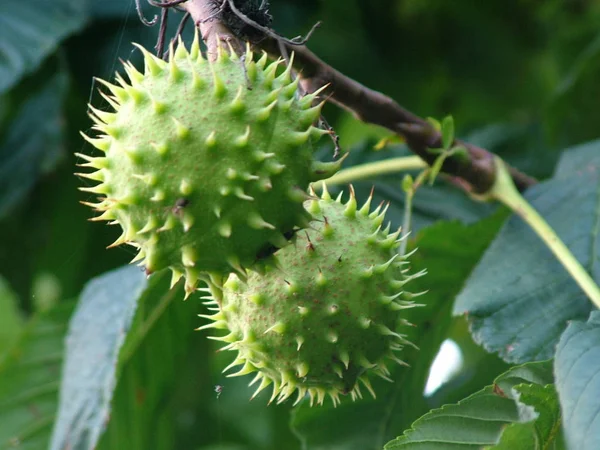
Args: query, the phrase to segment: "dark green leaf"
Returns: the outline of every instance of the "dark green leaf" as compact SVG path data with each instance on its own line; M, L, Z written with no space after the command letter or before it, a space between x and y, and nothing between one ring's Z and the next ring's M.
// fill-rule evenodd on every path
M196 293L184 302L182 282L175 289L169 289L170 272L166 271L152 276L150 284L142 297L132 326L120 356L118 380L111 411L111 419L99 445L99 449L156 450L170 450L174 448L195 448L216 438L224 425L220 417L216 421L209 413L210 399L215 399L214 384L210 383L209 347L207 338L193 330L201 323L196 314L206 312Z
M557 349L555 364L556 384L564 416L564 429L569 448L581 450L597 450L600 446L600 311L593 311L587 322L572 322L561 337Z
M73 304L63 304L48 311L37 314L26 324L20 337L5 360L0 363L0 449L44 450L48 448L51 430L58 402L59 377L63 352L63 343L69 317L73 309Z
M403 435L385 445L385 450L408 449L431 450L465 450L493 446L492 448L518 450L544 449L554 442L560 423L560 412L554 388L546 384L553 382L551 361L537 363L529 363L512 369L497 378L493 384L455 404L447 405L428 413L419 419Z
M366 398L356 403L346 399L335 409L329 406L316 408L300 405L294 415L292 425L304 443L305 447L314 450L355 450L380 449L383 444L406 429L415 419L426 412L429 408L423 394L429 369L450 324L449 312L454 297L502 222L502 217L493 216L474 225L465 226L456 222L450 223L441 222L420 232L416 242L418 250L412 258L412 270L428 269L427 275L414 281L407 289L414 292L428 290L427 294L418 299L425 307L407 311L406 318L417 326L413 329L401 331L420 347L420 351L407 347L401 357L410 364L410 368L401 367L392 372L393 385L377 379L373 384L378 399Z
M520 218L513 216L506 224L486 253L458 297L454 310L454 314L468 314L474 339L490 351L497 352L508 362L522 362L546 359L553 356L556 343L566 326L568 320L586 318L592 307L591 303L546 246ZM600 217L600 142L571 150L565 154L555 177L528 190L525 197L539 212L596 280L600 282L600 268L595 262L600 256L599 223ZM578 162L575 166L569 161L573 159Z
M23 324L23 320L18 309L18 299L4 278L0 275L0 364L3 360L6 352L13 344L20 334Z
M59 72L52 78L22 106L8 127L8 131L0 143L0 218L6 215L10 209L28 193L40 175L53 166L58 158L64 150L63 133L64 124L62 114L62 105L67 88L67 78L65 73ZM0 12L0 25L2 20Z
M6 91L26 74L33 72L48 55L55 51L61 40L78 30L83 26L86 20L87 2L79 0L53 0L50 5L47 0L29 0L22 2L11 0L5 0L0 3L0 94Z
M146 277L140 269L134 266L126 266L91 280L86 286L81 296L79 304L70 323L67 339L66 358L63 369L58 416L54 429L51 449L59 450L71 448L91 449L95 448L109 416L111 399L116 381L116 368L118 355L132 320L138 300L146 285Z

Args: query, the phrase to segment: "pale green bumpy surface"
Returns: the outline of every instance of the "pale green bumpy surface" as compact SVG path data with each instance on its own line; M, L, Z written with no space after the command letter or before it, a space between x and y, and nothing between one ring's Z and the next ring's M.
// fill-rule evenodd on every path
M95 172L79 175L101 182L97 186L81 189L99 195L99 203L88 203L103 213L96 220L108 220L121 226L124 232L114 245L126 243L139 248L137 259L149 273L169 267L173 272L173 282L185 275L187 293L191 292L205 273L220 277L235 271L243 273L269 248L285 246L286 236L296 227L306 226L310 216L302 206L307 197L306 190L310 182L328 177L338 170L340 162L322 163L313 160L314 141L326 132L313 126L320 114L320 106L312 106L315 95L298 98L296 81L292 81L289 67L276 77L278 63L267 64L266 54L256 63L249 51L242 60L223 51L213 63L202 58L197 37L188 52L180 41L168 63L156 58L144 50L145 70L143 75L127 62L125 66L130 81L117 77L119 87L100 80L113 95L105 97L115 112L106 112L91 108L99 136L86 139L103 153L99 156L80 155Z
M359 210L353 194L344 206L339 198L333 201L325 191L322 199L307 201L307 209L315 216L310 228L298 232L294 243L276 252L273 257L275 265L268 265L264 274L251 273L245 283L232 273L224 286L221 298L210 298L207 303L217 312L210 316L202 316L212 321L201 328L227 329L229 335L213 338L229 344L224 348L239 352L231 366L244 365L236 375L256 373L255 382L261 380L257 392L273 384L272 400L283 401L298 391L298 402L308 393L311 405L315 401L321 405L327 394L336 406L341 395L350 394L352 400L361 395L359 381L374 395L368 376L373 374L387 379L390 373L386 365L387 360L402 363L394 353L408 343L395 329L404 322L401 316L402 310L415 306L411 300L415 295L405 290L405 284L424 273L409 274L407 257L397 254L399 231L389 234L389 227L382 229L385 212L380 206L373 212L369 212L370 200Z

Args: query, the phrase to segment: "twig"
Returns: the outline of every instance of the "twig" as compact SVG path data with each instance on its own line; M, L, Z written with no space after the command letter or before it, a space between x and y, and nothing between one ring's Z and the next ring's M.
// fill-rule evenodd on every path
M188 12L189 12L207 47L207 54L210 59L216 59L219 47L228 50L229 44L237 54L241 54L245 50L245 46L219 18L215 11L219 9L222 0L189 0L180 6Z
M273 33L264 35L260 41L253 43L276 59L286 52L295 52L293 67L300 74L302 86L306 92L312 92L328 84L327 90L323 94L323 98L336 104L350 112L361 121L382 126L402 136L411 150L430 165L434 163L437 155L428 149L442 147L441 134L426 121L403 108L388 96L373 90L346 76L321 60L305 46L286 42ZM471 193L485 193L493 186L495 179L495 162L493 154L477 146L457 140L453 145L463 145L469 153L469 158L450 157L445 160L442 170L447 174L460 179L459 185ZM215 6L215 0L189 0L180 6L189 12L200 30L210 53L216 56L217 47L229 42L237 53L243 51L243 45L218 18L202 23L203 19L211 16ZM509 170L516 186L521 191L536 183L535 179L511 167Z

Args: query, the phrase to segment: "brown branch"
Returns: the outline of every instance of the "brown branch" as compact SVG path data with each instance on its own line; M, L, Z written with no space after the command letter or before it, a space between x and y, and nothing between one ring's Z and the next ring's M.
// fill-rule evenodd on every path
M208 57L213 60L216 59L219 47L228 50L228 46L232 47L236 53L240 54L246 49L241 41L232 33L230 29L223 24L215 14L218 10L221 3L221 0L190 0L180 5L180 6L190 14L194 21L195 25L200 31L202 38L206 44Z
M273 57L277 58L283 55L295 52L293 65L301 77L303 89L307 92L312 92L325 85L329 86L322 95L329 101L349 111L361 121L382 126L404 137L409 148L429 164L433 164L438 155L428 149L442 147L441 134L426 121L403 108L388 96L370 89L336 70L321 60L305 46L291 45L271 36L266 36L254 45L264 50ZM481 194L487 192L495 182L495 167L493 154L477 146L457 140L455 144L463 145L469 153L469 158L450 157L445 160L442 171L455 178L454 182L470 192ZM215 52L216 47L221 41L237 42L237 50L244 48L237 38L216 17L208 22L203 22L214 9L215 0L190 0L182 5L192 16L199 27L210 52ZM517 188L522 191L537 181L514 168L509 169Z

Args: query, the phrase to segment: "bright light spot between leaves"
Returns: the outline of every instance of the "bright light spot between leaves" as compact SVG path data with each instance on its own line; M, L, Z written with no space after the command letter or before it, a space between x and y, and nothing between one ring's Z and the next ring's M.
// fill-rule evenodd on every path
M438 353L431 366L429 376L424 393L426 397L435 393L442 385L450 380L459 370L462 365L463 360L461 351L459 347L454 341L447 339L442 344Z

